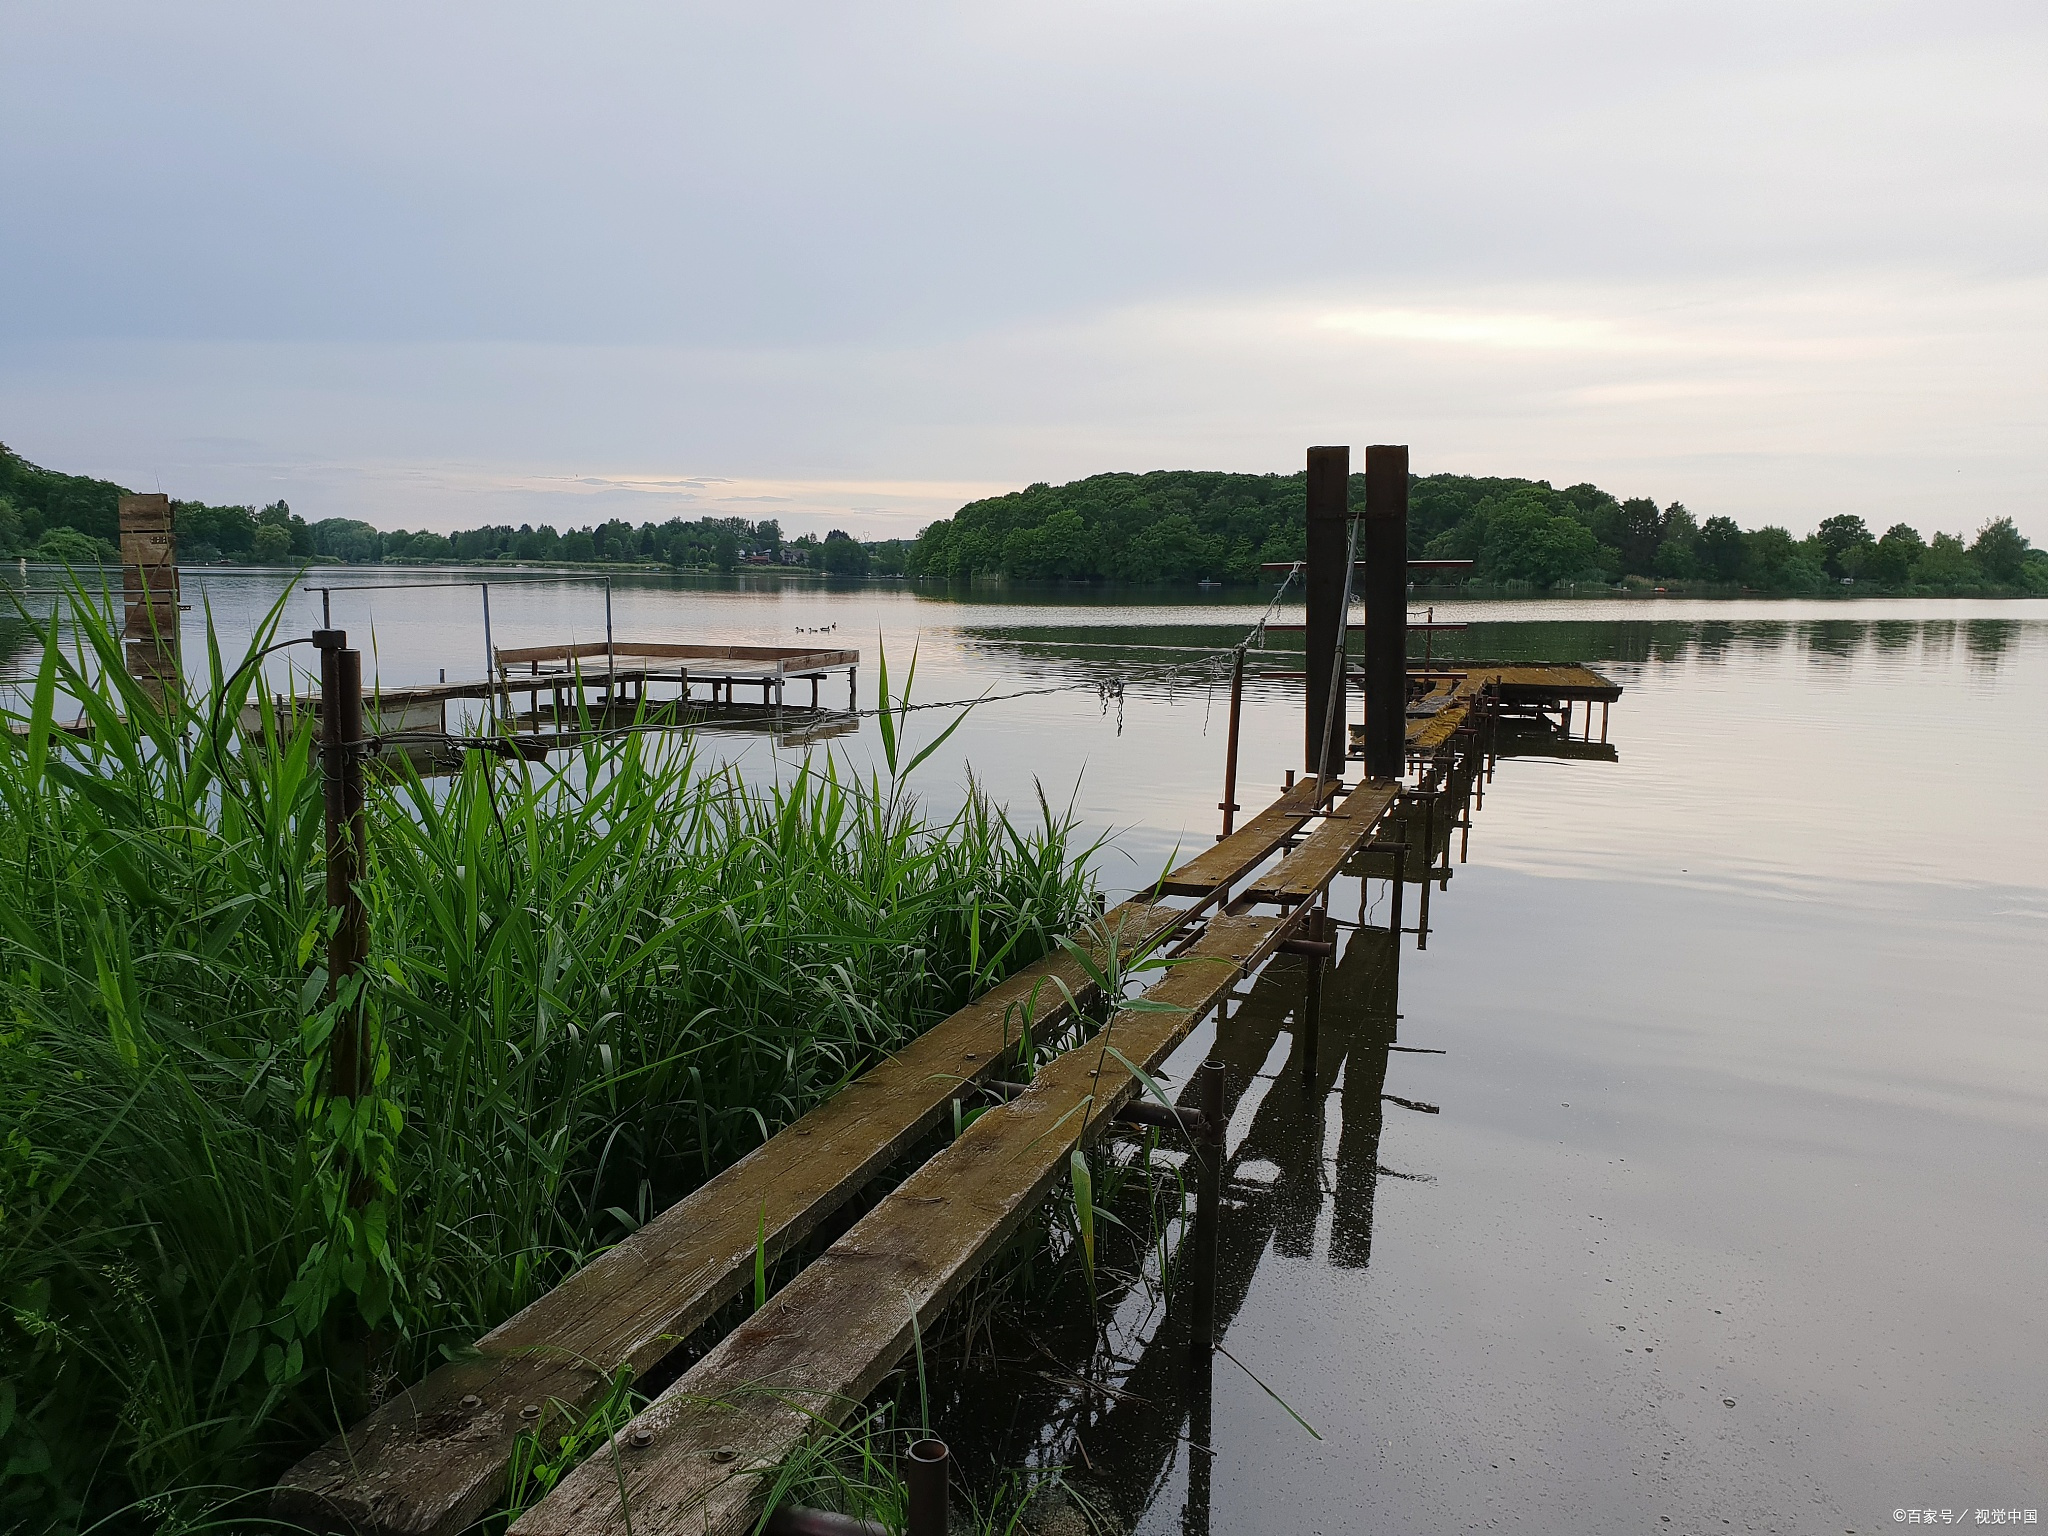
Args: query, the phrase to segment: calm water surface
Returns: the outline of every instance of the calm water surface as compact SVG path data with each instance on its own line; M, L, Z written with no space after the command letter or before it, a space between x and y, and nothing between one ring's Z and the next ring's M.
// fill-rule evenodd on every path
M1207 1403L1189 1393L1177 1346L1132 1297L1101 1343L1052 1319L1038 1356L956 1381L956 1437L969 1464L1050 1456L1142 1531L1877 1531L1902 1510L2048 1506L2048 808L2048 603L1442 603L1438 604L1470 629L1443 639L1454 654L1587 660L1627 687L1611 718L1616 761L1504 758L1420 952L1367 936L1350 936L1327 991L1319 1081L1303 1087L1291 1028L1303 978L1280 962L1175 1059L1177 1074L1211 1051L1231 1063L1233 1199L1224 1230L1226 1343ZM619 581L612 599L619 636L798 643L800 627L864 649L860 703L871 705L878 643L899 671L917 646L920 701L1061 688L985 704L918 775L935 807L955 802L968 772L1016 807L1038 786L1114 841L1100 867L1116 894L1214 838L1226 701L1210 651L1244 634L1262 601L934 600L905 591ZM334 611L390 683L480 674L483 642L473 589L336 594ZM603 637L601 588L548 582L491 591L499 645ZM1255 809L1302 756L1299 682L1263 679L1249 688L1240 799ZM209 574L195 582L234 644L281 589L275 577ZM803 756L756 735L705 735L705 750L762 775L795 772ZM867 765L872 723L831 750ZM1088 1397L1068 1378L1085 1369L1123 1394ZM287 629L309 628L318 603L290 599ZM1355 917L1361 892L1345 878L1332 906ZM1250 1372L1321 1432L1313 1440Z

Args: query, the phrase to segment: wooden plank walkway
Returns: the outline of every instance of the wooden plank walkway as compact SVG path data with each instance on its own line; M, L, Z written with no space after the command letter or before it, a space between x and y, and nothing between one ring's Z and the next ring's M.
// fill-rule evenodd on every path
M905 1148L937 1123L962 1081L986 1076L1018 1031L1017 1010L1031 1005L1039 1034L1068 1014L1055 976L1084 1004L1091 990L1079 965L1063 953L1028 968L939 1024L480 1340L478 1357L445 1365L293 1468L277 1487L272 1512L313 1529L447 1536L492 1510L502 1498L512 1446L519 1434L588 1410L621 1365L642 1374L750 1281L756 1237L765 1218L770 1258L801 1242ZM1306 781L1237 834L1170 873L1161 889L1200 896L1214 890L1216 869L1237 875L1264 862L1302 826L1315 787ZM1185 910L1136 902L1114 908L1098 925L1127 956L1170 933L1189 916Z
M842 1422L911 1347L915 1326L930 1327L966 1280L1009 1239L1067 1170L1070 1151L1108 1123L1140 1085L1103 1046L1108 1042L1141 1067L1156 1067L1249 969L1288 919L1224 915L1211 922L1197 943L1145 997L1172 1011L1119 1011L1102 1033L1043 1067L1026 1094L986 1113L886 1199L513 1526L511 1536L585 1536L630 1530L674 1536L736 1535L752 1528L764 1490L756 1473L774 1466L824 1422Z
M1343 862L1362 841L1397 797L1400 787L1397 782L1380 780L1361 783L1289 854L1242 894L1240 901L1277 903L1288 905L1304 903L1323 890L1335 876Z
M801 1242L940 1119L963 1083L991 1073L1018 1032L1016 1014L1035 989L1038 1031L1068 1012L1052 976L1085 998L1082 968L1063 955L1026 970L934 1028L486 1337L476 1358L445 1366L296 1467L279 1486L273 1512L313 1528L449 1536L497 1507L516 1436L586 1412L621 1365L640 1375L747 1285L762 1222L771 1258ZM980 1118L693 1369L646 1415L517 1525L519 1534L611 1530L623 1474L637 1525L645 1499L654 1530L738 1530L756 1482L743 1478L715 1497L739 1469L783 1457L824 1412L847 1412L893 1365L910 1340L909 1305L931 1318L1058 1179L1072 1145L1098 1128L1134 1091L1129 1073L1102 1052L1100 1036L1044 1068L1029 1094ZM1149 996L1186 1012L1119 1012L1108 1035L1134 1062L1155 1065L1244 973L1268 957L1397 799L1397 784L1363 783L1205 929ZM1305 779L1235 833L1168 874L1154 893L1212 899L1259 869L1315 819L1319 785ZM1187 910L1133 901L1105 919L1126 954L1171 933L1192 917ZM1459 679L1455 706L1409 724L1410 742L1461 725L1484 678ZM722 1413L688 1405L766 1383L803 1394L800 1407L759 1398ZM1277 918L1242 915L1261 901L1284 908Z
M476 1358L446 1364L291 1470L277 1488L272 1512L320 1529L431 1533L458 1531L499 1505L516 1436L582 1414L604 1391L620 1365L640 1375L750 1282L761 1224L770 1260L802 1241L941 1118L962 1084L987 1076L1019 1036L1024 1009L1040 1036L1070 1011L1055 977L1084 1004L1093 991L1075 958L1061 952L1017 973L922 1035L481 1339ZM1097 926L1127 955L1172 931L1185 915L1177 909L1134 903L1114 908Z
M1314 779L1304 779L1232 834L1167 876L1157 888L1161 895L1201 895L1237 881L1264 862L1278 845L1297 834L1314 810L1318 786Z

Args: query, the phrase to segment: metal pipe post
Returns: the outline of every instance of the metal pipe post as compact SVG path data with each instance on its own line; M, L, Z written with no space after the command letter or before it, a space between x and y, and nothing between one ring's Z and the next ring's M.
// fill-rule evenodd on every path
M327 904L340 913L328 951L328 997L331 1001L361 966L367 954L367 922L358 887L366 859L366 826L360 753L364 736L360 652L347 648L345 631L322 629L313 638L321 656L321 720ZM329 1041L328 1061L331 1092L354 1101L368 1088L371 1072L361 1010L355 1009L337 1025Z
M1233 833L1235 811L1240 808L1235 801L1240 735L1241 699L1246 647L1240 645L1235 652L1231 684L1223 799L1220 808L1223 814L1222 830L1219 841Z
M950 1451L943 1441L928 1436L910 1445L906 1463L907 1505L906 1536L948 1536Z
M1308 956L1309 971L1303 1007L1302 1032L1302 1067L1304 1080L1312 1089L1317 1080L1317 1060L1324 975L1326 960L1320 954ZM1309 923L1312 939L1321 942L1328 941L1334 931L1325 925L1322 911L1310 912Z
M612 606L612 580L608 575L605 579L605 612L608 685L610 680L609 674L616 673L616 657L614 641Z
M1198 1361L1208 1358L1215 1341L1216 1279L1221 1175L1224 1150L1224 1063L1212 1057L1196 1073L1205 1131L1200 1143L1195 1218L1191 1244L1192 1292L1189 1347Z
M1346 634L1345 595L1349 588L1349 446L1310 447L1307 455L1305 597L1306 717L1305 770L1333 781L1342 778L1348 745L1346 689L1333 686L1333 673L1342 663Z
M1406 739L1407 535L1409 488L1409 454L1405 445L1371 445L1366 450L1366 499L1361 552L1365 569L1365 775L1372 779L1394 779L1402 773Z
M1418 950L1426 950L1432 876L1436 859L1434 832L1434 792L1424 791L1424 830L1423 849L1425 857L1421 870L1420 897L1418 924Z

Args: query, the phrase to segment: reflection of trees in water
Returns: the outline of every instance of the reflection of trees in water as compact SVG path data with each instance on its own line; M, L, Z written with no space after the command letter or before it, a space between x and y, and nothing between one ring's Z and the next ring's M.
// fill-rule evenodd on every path
M1325 980L1314 1084L1305 1084L1297 1012L1305 1000L1306 962L1285 956L1270 964L1220 1027L1211 1056L1226 1063L1225 1114L1234 1120L1251 1104L1250 1123L1226 1157L1217 1282L1217 1333L1226 1334L1269 1250L1285 1259L1311 1260L1324 1209L1330 1208L1329 1264L1362 1269L1370 1260L1375 1196L1383 1170L1379 1160L1387 1066L1396 1031L1398 953L1390 934L1370 929L1353 933ZM1186 1477L1185 1529L1207 1531L1210 1376L1189 1366L1188 1335L1178 1296L1162 1310L1140 1285L1101 1296L1109 1341L1092 1326L1084 1291L996 1325L995 1358L941 1370L933 1407L969 1479L1027 1463L1067 1465L1097 1501L1129 1523L1164 1496L1176 1476ZM1117 1214L1142 1236L1150 1217L1135 1179ZM1338 1121L1334 1158L1325 1159L1333 1115ZM1214 1369L1236 1370L1219 1356Z
M1869 637L1869 626L1865 623L1849 620L1816 620L1803 625L1803 637L1807 650L1814 655L1835 660L1852 659Z
M1993 619L1973 619L1964 623L1964 640L1967 651L1973 661L1995 661L2004 655L2018 638L2020 627L2018 621Z
M1410 636L1410 654L1453 665L1461 661L1576 661L1594 664L1720 662L1746 655L1772 655L1794 647L1820 665L1833 667L1866 654L1897 656L1917 645L1928 659L1946 662L1960 639L1970 660L1995 662L2015 646L2023 621L2006 619L1913 620L1844 617L1819 619L1546 620L1532 619L1468 621L1466 630ZM1065 626L1013 630L986 628L965 631L968 642L1000 655L1030 675L1098 678L1114 674L1136 681L1176 673L1188 684L1221 672L1217 654L1243 638L1243 628L1208 625ZM1254 669L1299 667L1302 639L1297 633L1268 636L1264 658L1253 656ZM1441 610L1438 620L1450 620L1456 610Z

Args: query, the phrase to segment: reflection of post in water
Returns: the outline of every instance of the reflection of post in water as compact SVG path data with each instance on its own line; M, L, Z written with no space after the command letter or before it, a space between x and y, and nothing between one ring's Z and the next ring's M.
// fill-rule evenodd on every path
M1334 1205L1330 1259L1343 1267L1361 1267L1369 1255L1388 1053L1395 1043L1400 938L1387 927L1350 930L1334 962L1314 954L1284 954L1269 965L1219 1030L1212 1057L1224 1063L1223 1121L1244 1126L1240 1140L1226 1146L1213 1306L1216 1336L1223 1337L1246 1300L1258 1265L1268 1249L1295 1261L1311 1260L1326 1199ZM1214 1467L1212 1404L1214 1353L1190 1350L1188 1284L1176 1285L1166 1321L1147 1341L1088 1433L1089 1458L1099 1484L1115 1498L1137 1500L1132 1516L1154 1497L1185 1452L1184 1536L1206 1536L1210 1525ZM1311 969L1325 968L1313 1069L1304 1075L1309 1042L1303 1018ZM1333 1177L1325 1159L1332 1111L1341 1117ZM1182 1107L1197 1107L1197 1083L1182 1094Z

